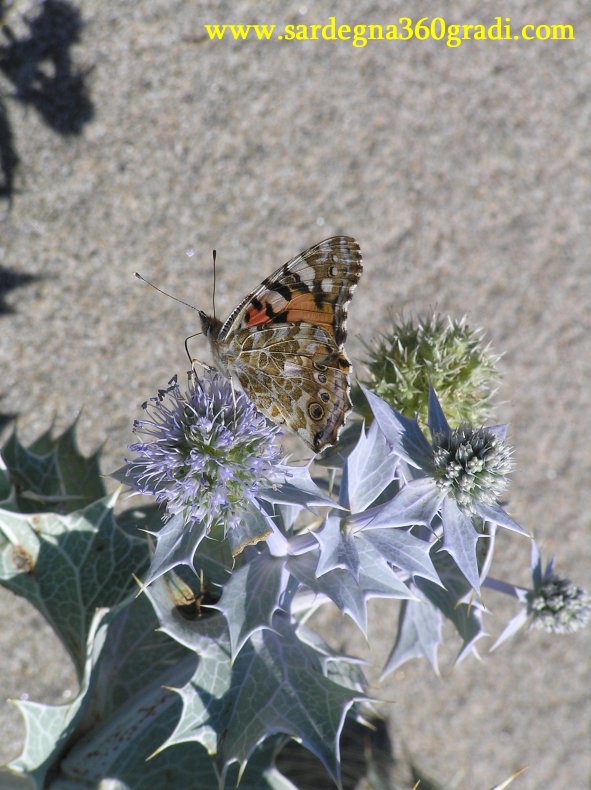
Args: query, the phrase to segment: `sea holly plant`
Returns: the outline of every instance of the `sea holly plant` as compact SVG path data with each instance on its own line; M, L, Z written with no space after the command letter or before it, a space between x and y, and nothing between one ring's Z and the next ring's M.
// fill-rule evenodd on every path
M412 413L403 413L378 393L392 391L390 378L379 385L377 363L356 398L365 419L353 418L338 444L308 464L296 464L283 454L280 434L231 383L212 370L190 375L185 386L175 377L145 403L126 462L113 476L133 493L152 496L152 504L127 508L118 491L107 493L96 456L84 458L77 449L73 428L55 439L48 433L26 449L14 434L3 447L0 471L0 583L37 607L64 644L78 673L79 693L70 703L52 706L18 701L27 729L23 752L5 769L39 787L89 787L110 779L120 787L180 786L282 790L314 786L308 773L302 778L302 753L289 761L295 741L339 787L353 788L358 778L373 788L394 787L384 760L357 761L358 774L351 772L346 733L377 720L374 697L359 660L335 649L310 627L309 617L323 605L344 613L367 636L370 598L392 600L391 652L382 673L386 675L413 658L426 658L436 672L445 618L453 624L459 638L457 662L478 654L492 593L510 594L519 609L496 640L495 648L526 625L568 634L588 623L591 601L585 591L554 573L552 562L543 567L538 548L533 544L531 590L490 576L497 529L508 529L518 541L531 538L507 512L506 505L513 462L505 425L482 425L493 381L487 348L481 351L465 323L444 325L433 320L417 324L414 341L408 321L387 336L400 363L400 348L414 349L395 370L401 390L416 392ZM444 412L433 383L446 381L445 404L453 400L453 385L436 366L451 342L462 403ZM420 383L424 356L430 360L423 392ZM477 384L479 403L467 397L470 382ZM384 339L377 349L384 360Z

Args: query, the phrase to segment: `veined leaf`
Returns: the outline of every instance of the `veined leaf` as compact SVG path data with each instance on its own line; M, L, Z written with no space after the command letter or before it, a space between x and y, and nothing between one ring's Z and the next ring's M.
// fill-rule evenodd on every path
M254 635L238 656L232 671L232 684L227 702L228 718L222 749L223 762L226 767L235 761L243 767L259 742L270 735L280 732L300 739L304 746L317 755L335 781L339 782L339 748L338 741L346 713L354 700L365 696L326 679L320 661L313 649L299 640L292 626L285 617L276 616L273 622L274 631L265 630Z
M393 455L377 423L373 421L366 435L362 428L357 444L347 459L347 477L349 506L352 512L360 512L370 505L394 478L394 474L397 456Z
M174 786L185 786L199 777L203 787L215 787L216 775L214 767L205 750L184 748L146 761L170 732L180 714L180 704L175 694L162 687L168 682L183 684L194 672L195 656L166 636L155 631L157 620L147 599L143 596L112 610L99 609L90 627L86 662L79 696L68 705L48 706L25 702L17 702L26 720L27 738L23 753L10 765L14 769L28 774L39 788L47 786L48 777L65 785L96 786L107 777L133 788L155 787L166 776Z
M25 515L0 510L0 533L7 539L0 551L0 583L30 601L45 618L61 639L72 658L80 677L84 665L89 628L96 608L116 605L134 590L133 573L141 573L147 564L147 544L141 536L133 537L119 528L114 518L113 509L116 497L112 496L93 503L84 509L64 516L49 513Z
M285 587L288 575L285 569L285 559L272 557L267 552L263 552L234 572L223 588L221 600L213 607L224 615L228 625L232 649L233 660L250 636L261 628L270 628L273 614L279 606L281 594Z
M14 431L2 449L2 455L16 488L18 509L24 513L55 512L65 514L81 509L90 503L105 496L106 492L99 468L99 451L87 458L80 453L75 436L76 422L58 437L52 438L49 430L27 449L20 443Z

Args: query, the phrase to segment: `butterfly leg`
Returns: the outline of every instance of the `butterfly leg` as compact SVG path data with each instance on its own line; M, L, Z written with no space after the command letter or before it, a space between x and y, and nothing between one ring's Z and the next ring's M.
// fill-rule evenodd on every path
M214 370L211 366L203 362L196 358L190 358L191 366L191 373L195 376L197 376L196 365L205 371L210 372Z
M231 378L230 381L232 395L234 414L234 419L236 422L237 418L237 410L236 397L234 383Z

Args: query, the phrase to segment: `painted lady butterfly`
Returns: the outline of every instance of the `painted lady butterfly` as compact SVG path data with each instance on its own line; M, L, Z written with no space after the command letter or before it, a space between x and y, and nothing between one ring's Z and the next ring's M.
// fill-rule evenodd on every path
M282 266L236 307L224 323L199 310L204 334L208 337L216 367L229 378L234 375L247 395L261 412L277 424L285 424L296 433L317 453L335 442L351 408L349 375L350 363L343 350L346 334L347 307L362 271L360 247L352 237L337 236L325 240L303 252Z

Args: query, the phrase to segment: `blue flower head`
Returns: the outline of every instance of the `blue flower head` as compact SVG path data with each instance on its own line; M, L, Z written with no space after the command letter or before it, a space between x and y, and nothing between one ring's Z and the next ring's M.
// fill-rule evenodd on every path
M225 532L239 524L243 513L260 489L274 486L276 469L281 468L280 451L274 440L280 430L268 422L243 393L235 391L229 381L214 371L206 371L200 379L190 375L186 394L182 392L175 376L165 388L143 405L147 417L134 421L134 431L143 437L143 441L130 445L129 450L137 456L127 461L124 480L140 493L153 495L159 503L165 504L168 516L181 515L185 524L198 521L205 524L208 531L216 524L222 524Z

